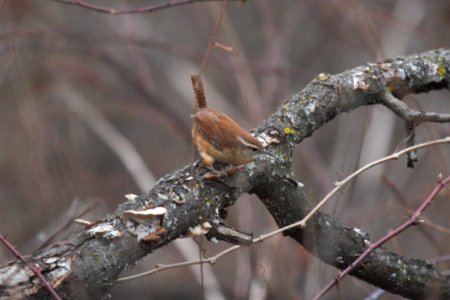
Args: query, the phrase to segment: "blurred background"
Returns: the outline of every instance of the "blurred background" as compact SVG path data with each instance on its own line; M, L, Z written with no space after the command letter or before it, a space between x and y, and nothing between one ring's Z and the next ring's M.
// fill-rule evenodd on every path
M110 15L53 1L3 0L0 4L0 230L25 255L79 228L70 222L78 216L92 221L114 211L128 193L140 194L151 188L156 179L195 160L190 134L193 99L190 74L198 71L215 25L223 6L222 2L202 2L146 13ZM227 113L248 129L254 128L282 103L321 72L335 74L362 64L447 46L450 42L450 2L445 0L339 0L228 1L216 40L227 47L213 49L202 74L209 104ZM391 112L379 105L340 115L317 131L297 148L293 161L296 178L304 183L309 199L316 203L340 180L359 167L405 146L404 124ZM419 151L416 169L406 169L406 157L375 168L361 176L326 206L325 210L343 223L360 228L376 240L404 221L434 187L437 175L450 173L450 150L447 145ZM278 236L253 247L243 249L221 259L210 269L208 287L210 299L309 299L336 274L336 269L327 266L288 238ZM450 250L449 192L447 188L425 214L426 224L409 230L388 243L387 248L410 257L430 259L448 254ZM113 299L201 299L202 289L194 274L199 266L166 271L141 279L116 285L111 292ZM228 223L256 235L274 230L276 225L255 196L244 195L229 211ZM198 248L171 244L149 256L126 274L133 274L152 268L158 263L172 263L198 257ZM450 113L448 91L405 97L405 101L415 109ZM377 289L350 276L341 283L339 293L335 288L324 299L364 299ZM424 124L417 129L417 143L450 135L450 125ZM118 9L134 8L166 1L117 1L85 0L89 3ZM229 245L205 242L206 255L211 256ZM0 245L0 262L3 266L12 256ZM400 299L393 295L383 295L379 299Z

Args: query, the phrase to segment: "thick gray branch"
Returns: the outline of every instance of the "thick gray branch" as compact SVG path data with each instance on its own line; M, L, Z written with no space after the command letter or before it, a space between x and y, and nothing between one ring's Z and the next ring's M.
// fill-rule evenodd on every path
M201 178L205 170L196 165L185 167L161 178L151 191L121 205L115 212L99 222L33 254L30 260L39 265L43 273L64 299L99 298L104 296L122 271L132 266L143 256L185 234L197 225L219 219L219 211L233 204L242 193L253 192L259 195L279 225L285 225L299 220L308 210L308 206L301 193L289 179L291 175L291 154L294 147L317 129L340 113L347 112L362 106L382 103L382 94L389 89L398 99L409 93L426 92L435 89L449 88L450 50L440 49L376 64L359 67L337 75L320 74L303 90L287 101L257 129L258 136L267 141L279 140L270 147L276 155L276 159L262 160L248 164L243 172L218 180L205 181ZM440 271L433 265L420 260L409 260L380 249L371 255L369 261L355 271L354 275L394 293L413 298L421 298L427 290L442 287L442 295L449 295L448 272ZM367 236L359 231L343 226L324 215L318 215L304 231L292 230L289 234L324 261L342 269L364 250ZM0 297L48 299L48 292L19 261L0 268ZM146 221L138 221L124 211L145 209L163 207L167 211L164 217L153 216ZM406 272L409 279L405 281L387 281L384 271L394 275ZM288 192L276 194L266 189L271 186L274 192L279 184L289 188ZM417 289L409 288L417 285Z
M362 106L382 103L383 96L387 90L399 99L410 93L419 93L439 89L448 89L450 84L450 51L446 49L439 49L412 56L402 57L376 64L369 64L352 69L336 75L320 74L300 92L295 94L280 107L257 131L262 132L268 132L274 129L281 135L285 137L285 141L290 147L294 147L304 139L309 136L317 129L340 113L350 111Z
M426 299L428 295L440 295L439 299L450 299L450 270L440 270L435 264L418 259L410 259L391 252L383 248L378 248L368 257L364 260L363 265L355 270L352 275L392 293L399 294L410 299ZM333 220L330 216L319 212L304 230L299 229L292 229L285 233L300 243L309 251L319 257L325 262L341 269L345 268L355 260L366 248L370 240L368 234L357 228L351 228ZM308 211L308 206L302 186L290 180L283 178L272 178L270 183L265 180L255 187L256 193L270 211L280 228L302 219Z

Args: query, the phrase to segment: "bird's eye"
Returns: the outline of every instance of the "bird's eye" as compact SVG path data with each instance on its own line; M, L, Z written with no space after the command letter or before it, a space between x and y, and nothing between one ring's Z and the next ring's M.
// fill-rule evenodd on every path
M256 152L260 149L254 148L252 148L253 153L254 152Z

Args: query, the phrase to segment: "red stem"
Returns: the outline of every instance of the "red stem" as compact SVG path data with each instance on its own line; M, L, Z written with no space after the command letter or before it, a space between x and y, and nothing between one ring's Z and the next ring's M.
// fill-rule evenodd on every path
M430 194L423 202L419 207L407 221L374 243L369 246L358 258L345 269L337 274L336 278L333 279L314 296L313 300L318 300L323 296L343 278L356 268L371 252L382 245L386 242L399 234L411 226L419 224L418 218L423 212L432 202L433 200L443 187L450 182L450 175L445 180L439 179L438 182Z
M47 281L38 268L35 267L32 263L28 263L25 259L6 238L1 235L0 236L0 241L19 259L28 267L29 267L40 280L55 300L61 300L61 299L49 282Z

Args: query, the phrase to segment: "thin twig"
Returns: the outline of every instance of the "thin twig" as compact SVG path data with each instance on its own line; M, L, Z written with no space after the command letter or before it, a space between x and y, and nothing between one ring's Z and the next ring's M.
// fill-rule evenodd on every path
M318 300L330 290L333 286L337 285L340 280L347 275L352 271L373 251L377 248L381 246L388 241L410 227L421 223L421 220L418 219L423 212L433 201L437 195L441 190L444 186L450 182L450 176L449 176L443 180L439 174L438 182L433 190L427 198L423 202L419 207L406 222L401 225L394 230L390 232L376 242L372 244L352 263L344 270L338 273L335 279L331 280L312 300Z
M342 181L335 183L335 188L326 195L298 224L302 228L306 226L306 223L332 196L349 182L357 176L367 170L375 166L391 160L397 160L400 156L412 151L422 148L438 144L446 143L450 143L450 136L445 138L431 141L420 144L410 147L406 148L402 150L368 164L359 169L347 177Z
M33 271L33 272L40 280L55 300L62 300L51 285L42 274L39 269L35 267L32 263L28 263L25 259L6 238L1 235L0 236L0 240L9 250L12 253L19 259L29 268Z
M226 7L228 0L224 0L222 6L218 19L216 21L214 29L210 37L209 43L201 62L199 71L199 75L202 72L209 58L212 51L212 49L216 47L216 41L217 35L221 25L224 15Z
M194 265L199 264L203 264L207 263L213 265L219 259L223 256L236 250L242 247L241 245L236 245L225 250L219 253L212 257L199 260L194 260L171 264L157 264L155 268L151 270L138 274L126 277L120 278L117 281L118 283L127 281L132 280L143 277L165 270Z
M117 9L94 5L81 0L50 0L52 1L72 5L78 6L86 9L93 10L100 13L104 13L114 15L118 15L140 13L147 13L152 12L163 9L187 4L191 4L197 2L227 1L229 0L187 0L167 1L169 2L153 5L145 6L137 8L129 9Z
M46 240L41 243L36 249L41 249L46 246L50 244L54 239L55 237L65 230L72 224L74 219L76 219L80 218L84 215L91 211L93 208L99 204L98 202L94 202L89 204L84 209L77 214L75 215L70 214L67 218L66 222L59 228L54 232L46 238Z
M414 210L408 207L407 200L398 188L387 176L383 175L381 179L393 193L408 214L409 216L413 214ZM427 217L422 217L424 227L420 227L419 229L424 229L427 227L432 230L434 230L443 234L450 235L450 228L437 224L431 221ZM435 244L435 239L430 237L430 235L426 231L422 230L420 231L425 238L429 240L431 243ZM439 246L433 245L437 248Z
M61 82L56 88L62 100L71 111L79 115L83 120L92 130L117 156L124 166L129 172L138 186L142 191L146 191L153 186L156 181L155 177L151 171L147 168L145 162L136 149L128 139L107 120L105 116L94 107L75 89L66 83Z

